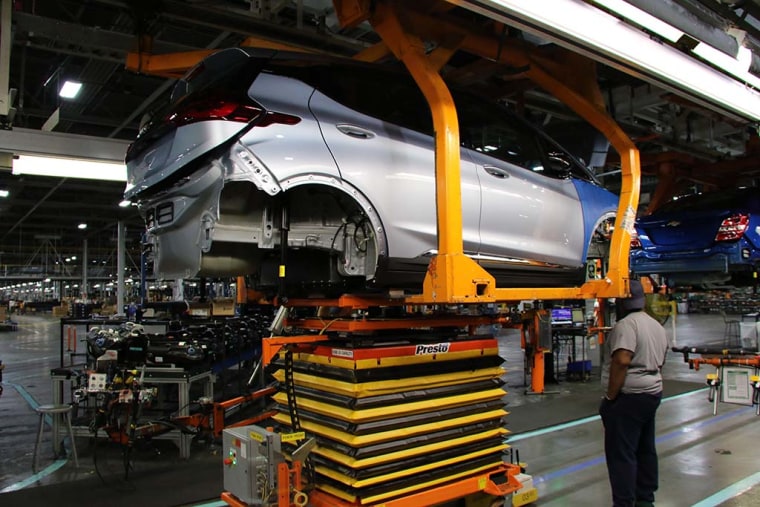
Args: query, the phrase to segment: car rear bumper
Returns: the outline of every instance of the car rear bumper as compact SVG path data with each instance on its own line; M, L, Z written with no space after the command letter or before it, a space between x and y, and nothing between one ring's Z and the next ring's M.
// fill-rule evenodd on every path
M657 273L665 274L672 273L731 273L737 271L744 271L751 268L755 260L751 258L747 245L741 242L725 247L723 251L704 255L688 255L666 254L656 255L642 251L631 252L631 271L638 274Z
M668 259L654 260L643 258L632 258L630 267L632 272L639 274L660 274L694 272L713 272L728 273L729 269L729 257L723 254L719 254L707 258L697 259Z
M218 211L218 197L224 182L223 169L218 163L210 163L195 174L188 183L174 188L155 199L140 202L141 212L146 219L148 241L151 246L155 272L160 273L163 278L184 278L196 275L200 269L202 253L209 250Z

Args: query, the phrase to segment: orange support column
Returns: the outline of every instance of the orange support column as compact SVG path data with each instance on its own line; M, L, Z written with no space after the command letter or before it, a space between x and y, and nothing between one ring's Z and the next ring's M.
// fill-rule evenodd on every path
M544 351L540 349L534 349L531 359L533 363L532 367L531 382L531 393L536 394L543 394L545 387L544 381L545 373L545 368L544 359L545 361Z
M239 275L236 279L236 302L239 306L248 303L247 298L248 294L246 288L245 277Z

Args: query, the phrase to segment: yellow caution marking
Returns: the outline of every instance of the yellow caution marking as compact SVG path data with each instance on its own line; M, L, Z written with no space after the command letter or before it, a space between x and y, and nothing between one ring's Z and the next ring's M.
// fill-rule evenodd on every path
M358 447L401 439L412 436L481 422L504 417L507 413L503 408L484 412L412 426L364 435L355 435L308 420L302 418L301 425L305 430L354 447ZM286 426L290 426L290 416L281 412L272 417L278 422Z
M282 442L291 442L301 440L305 438L305 432L293 432L295 433L283 434L280 437Z
M397 460L409 458L438 451L505 435L509 432L503 428L498 428L471 435L469 435L423 445L368 458L358 459L348 456L332 449L317 446L313 452L348 467L355 469L361 469Z
M394 417L423 413L435 410L440 410L500 399L505 395L505 390L498 388L488 390L430 399L407 403L356 410L341 407L303 397L298 397L298 406L316 413L350 422L364 422L377 421ZM280 392L273 396L274 400L287 406L287 393Z
M481 380L488 380L499 377L506 372L502 367L490 367L482 369L418 377L413 377L401 379L385 380L356 383L331 379L316 375L294 372L294 378L296 385L348 396L359 398L404 392L408 391L410 386L419 389L442 387L464 384ZM280 369L273 374L276 380L284 382L284 371Z
M394 488L393 491L365 497L358 499L356 495L353 495L341 489L328 484L318 483L318 488L332 495L349 502L355 502L359 500L361 504L367 504L385 500L392 497L405 495L411 493L453 480L489 470L502 465L500 460L492 464L485 465L469 470L428 481L416 482L412 485L406 487Z

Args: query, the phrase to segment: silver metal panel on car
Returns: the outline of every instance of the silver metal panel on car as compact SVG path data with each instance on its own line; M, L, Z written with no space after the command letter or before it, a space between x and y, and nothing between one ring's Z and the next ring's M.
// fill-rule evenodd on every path
M127 186L124 197L129 198L161 182L189 163L232 138L245 128L247 124L222 120L216 120L190 124L178 128L169 134L164 136L137 158L127 163Z
M319 125L308 107L308 100L314 89L302 82L291 78L263 73L258 76L248 94L267 110L296 116L302 120L295 125L272 124L264 127L256 127L245 133L241 141L266 167L279 182L305 174L325 175L339 178L340 174L334 160L322 139Z
M477 164L480 174L482 207L483 211L480 222L481 247L480 254L525 259L568 266L576 266L583 263L582 254L585 250L583 215L577 192L571 179L555 179L469 149L468 153Z
M389 247L388 256L411 259L420 257L437 247L437 232L435 186L435 161L434 138L363 114L337 103L319 92L315 92L310 101L311 109L320 122L324 137L339 166L344 179L363 191L382 216ZM461 165L464 251L476 252L480 242L478 227L480 216L480 190L475 165L463 157Z
M153 200L147 200L140 203L141 211L144 215L163 207L171 207L171 219L161 224L157 219L153 225L149 224L150 239L153 247L154 270L165 278L180 278L194 276L201 267L201 253L209 249L208 236L213 234L213 223L216 218L219 195L223 185L223 167L218 163L213 163L202 168L191 175L186 184L165 193Z

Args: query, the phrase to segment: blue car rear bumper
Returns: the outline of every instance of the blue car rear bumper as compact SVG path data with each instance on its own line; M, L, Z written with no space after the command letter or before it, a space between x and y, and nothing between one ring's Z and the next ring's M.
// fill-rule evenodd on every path
M645 250L636 250L631 252L630 265L631 271L637 274L661 274L695 272L706 273L728 273L753 269L758 260L756 253L752 253L751 247L742 240L734 244L722 246L719 251L705 252L654 254Z
M707 258L693 259L667 259L655 260L644 258L631 258L631 270L637 274L661 274L691 272L712 272L729 273L729 265L728 256L722 254L718 254Z

